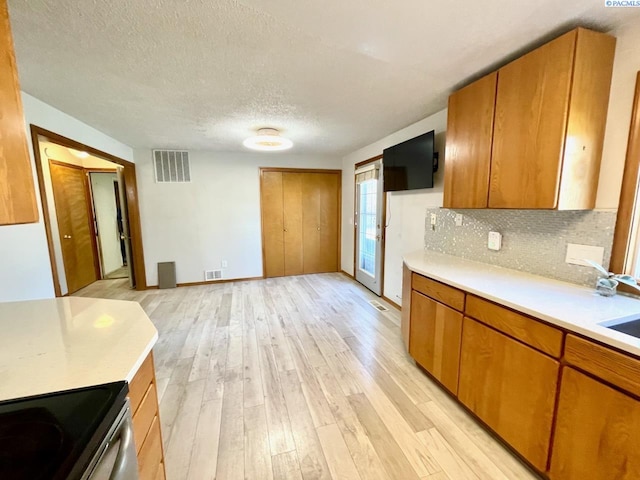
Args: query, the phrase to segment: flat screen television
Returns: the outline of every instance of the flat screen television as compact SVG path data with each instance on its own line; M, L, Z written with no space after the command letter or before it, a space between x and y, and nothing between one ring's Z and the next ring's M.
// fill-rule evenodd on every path
M398 191L429 188L433 188L434 162L435 158L434 145L434 130L383 150L383 188L385 192L392 191Z

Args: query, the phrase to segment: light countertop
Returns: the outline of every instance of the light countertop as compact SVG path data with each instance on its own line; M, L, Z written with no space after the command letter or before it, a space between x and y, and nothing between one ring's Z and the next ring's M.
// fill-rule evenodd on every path
M640 356L640 339L607 328L601 324L614 324L625 318L640 318L640 300L618 294L613 297L604 297L595 293L595 289L550 279L527 273L486 264L427 250L421 250L404 256L404 261L410 270L431 278L558 326L620 349L629 353Z
M15 398L124 380L131 380L157 340L158 334L154 326L138 303L126 301L72 297L54 299L0 303L0 401Z

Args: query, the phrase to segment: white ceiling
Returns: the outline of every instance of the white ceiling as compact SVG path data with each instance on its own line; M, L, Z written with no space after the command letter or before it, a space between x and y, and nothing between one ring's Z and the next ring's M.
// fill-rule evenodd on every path
M294 141L296 153L346 154L444 108L449 91L546 38L580 24L607 30L640 15L640 8L604 8L604 0L545 0L523 1L477 0L440 1L418 0L187 0L9 0L21 85L25 91L133 147L160 147L242 152L242 140L260 127L276 127Z

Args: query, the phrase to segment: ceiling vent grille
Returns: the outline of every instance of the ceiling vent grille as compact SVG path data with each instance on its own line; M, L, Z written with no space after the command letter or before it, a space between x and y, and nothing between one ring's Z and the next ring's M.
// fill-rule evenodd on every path
M211 270L205 271L205 281L210 281L219 280L223 278L222 272L221 268L216 270Z
M156 183L183 183L191 181L189 155L187 151L157 150L153 150L154 162L154 167Z

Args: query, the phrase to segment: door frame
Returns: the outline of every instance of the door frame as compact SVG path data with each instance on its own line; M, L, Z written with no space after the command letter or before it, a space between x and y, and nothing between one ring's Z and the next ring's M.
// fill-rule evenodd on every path
M89 222L89 230L95 274L98 281L102 279L100 264L99 251L97 243L97 237L95 225L95 218L93 210L92 197L92 193L89 184L89 180L87 175L83 175L83 181L85 200L85 208ZM84 167L48 158L49 166L54 165L61 167L69 168L82 171L83 174L87 172ZM64 250L63 252L63 263L64 261ZM51 180L53 185L53 177Z
M265 275L266 271L264 227L263 218L262 193L263 187L263 174L267 172L294 173L315 173L336 174L338 177L338 212L337 253L338 271L340 271L341 255L341 251L342 207L342 170L336 169L320 169L298 168L276 167L259 167L259 181L260 211L261 233L262 270L262 278L267 278Z
M142 234L136 177L136 169L134 163L66 137L30 123L31 139L41 201L49 254L50 263L56 297L62 297L58 271L55 259L51 223L46 192L39 145L39 136L43 136L62 146L88 152L93 155L112 162L124 167L123 173L125 180L127 203L127 212L128 216L132 249L132 261L136 283L136 290L141 291L147 289Z
M380 297L393 304L397 305L396 303L389 300L384 294L385 253L386 239L386 228L387 192L385 192L383 187L382 215L381 242L381 269L380 273L381 291ZM355 176L355 171L360 167L377 161L383 159L383 155L381 154L357 163L354 166L353 184L354 186L353 209L354 219L355 221L355 215L357 203L357 184ZM357 227L354 220L353 227L353 279L356 280L357 257L356 259L357 243Z

